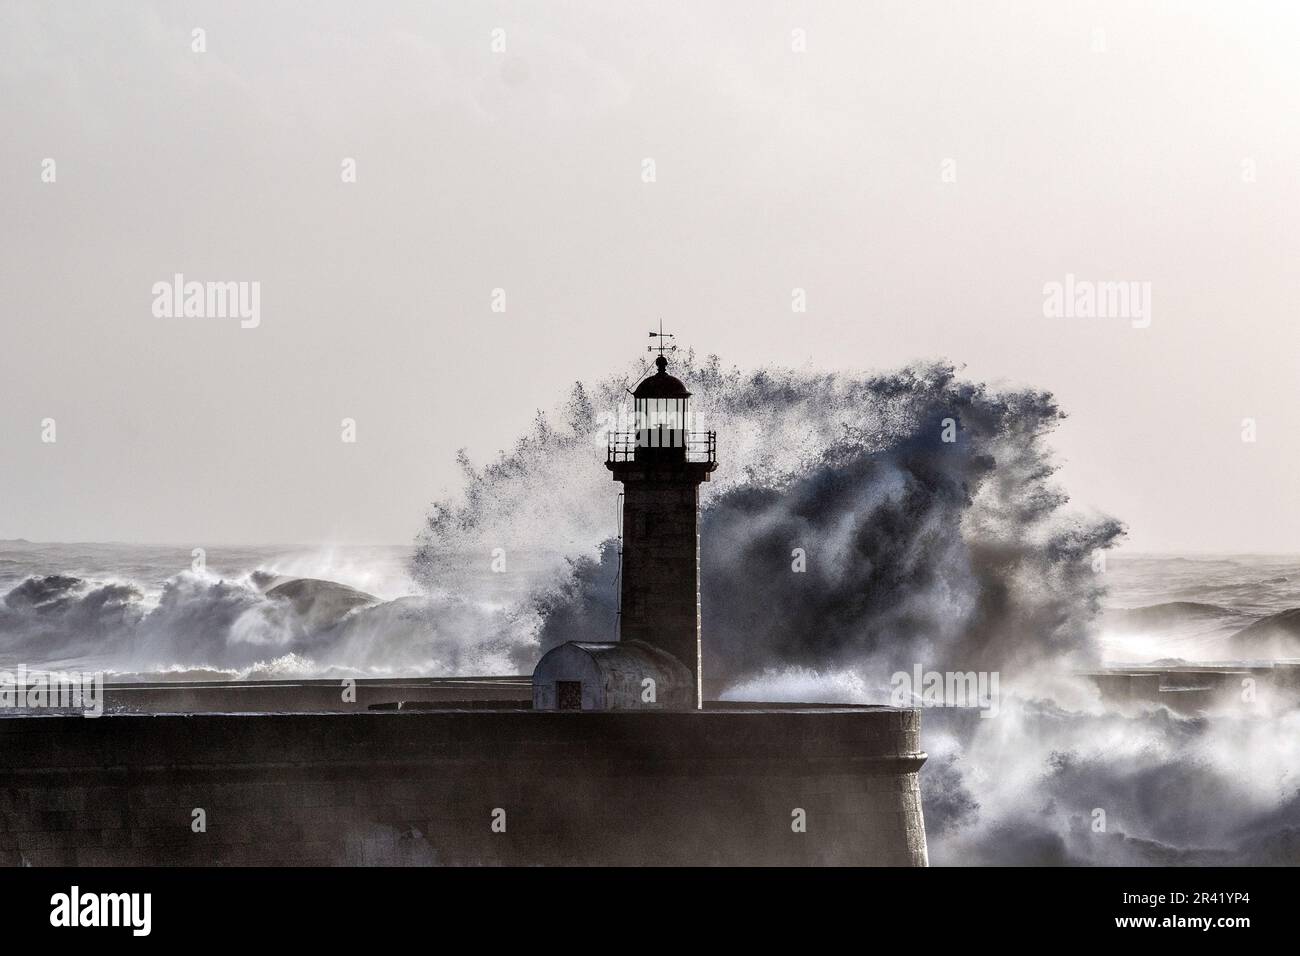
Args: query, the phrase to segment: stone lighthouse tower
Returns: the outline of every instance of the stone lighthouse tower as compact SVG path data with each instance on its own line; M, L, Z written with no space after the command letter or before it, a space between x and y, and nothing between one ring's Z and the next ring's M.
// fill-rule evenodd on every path
M699 486L717 468L716 433L691 431L690 393L682 381L668 373L668 356L676 347L663 344L672 335L661 331L650 336L659 338L656 372L643 380L634 391L634 431L610 433L606 466L623 486L622 543L619 619L620 642L640 641L670 653L687 667L692 675L694 707L702 707L702 683L698 503Z

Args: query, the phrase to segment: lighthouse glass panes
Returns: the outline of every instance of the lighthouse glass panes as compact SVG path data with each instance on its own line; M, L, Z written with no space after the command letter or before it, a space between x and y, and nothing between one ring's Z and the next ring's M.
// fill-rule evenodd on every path
M688 397L674 398L638 398L635 402L637 437L637 448L685 448L685 434L687 426Z

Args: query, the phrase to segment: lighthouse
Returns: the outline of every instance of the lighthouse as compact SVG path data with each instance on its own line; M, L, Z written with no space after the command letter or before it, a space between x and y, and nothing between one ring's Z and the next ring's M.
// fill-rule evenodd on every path
M632 390L634 404L630 430L609 432L605 466L623 487L621 497L618 642L569 642L545 654L533 672L534 708L551 710L658 709L700 709L703 702L700 591L699 487L717 467L716 432L692 430L691 393L682 381L668 372L672 333L652 332L655 370Z
M639 383L634 391L634 431L609 434L606 467L623 487L619 620L620 641L640 641L668 652L688 667L694 686L694 708L702 707L702 676L700 582L699 487L717 467L716 433L692 431L691 393L682 381L668 372L668 355L676 348L665 343L671 333L651 332L659 341L655 372Z

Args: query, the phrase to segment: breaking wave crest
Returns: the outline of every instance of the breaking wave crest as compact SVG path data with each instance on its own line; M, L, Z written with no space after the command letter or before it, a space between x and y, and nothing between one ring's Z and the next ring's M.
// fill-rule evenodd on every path
M492 620L467 610L463 601L412 596L386 601L336 582L281 576L255 570L231 579L204 572L187 571L168 578L155 596L137 584L96 581L72 575L29 576L0 599L0 664L104 670L114 677L162 679L251 679L507 672L512 665L509 636L481 628Z
M1091 559L1123 534L1118 521L1069 512L1045 438L1063 415L1050 394L1028 390L999 391L961 380L950 364L917 365L892 374L854 375L775 369L745 372L687 358L677 373L691 384L697 413L719 434L720 468L701 490L702 588L707 672L714 678L744 681L781 664L842 671L854 667L873 687L920 657L928 667L972 669L1027 667L1037 662L1088 664L1096 655L1087 633L1102 593ZM551 551L552 559L525 590L531 603L513 608L535 635L534 655L568 639L607 640L614 634L618 553L615 538L617 487L598 463L605 429L592 411L625 403L627 381L612 377L593 390L577 385L554 423L544 414L510 452L478 469L462 456L467 489L463 497L434 505L415 563L416 578L435 588L464 550Z

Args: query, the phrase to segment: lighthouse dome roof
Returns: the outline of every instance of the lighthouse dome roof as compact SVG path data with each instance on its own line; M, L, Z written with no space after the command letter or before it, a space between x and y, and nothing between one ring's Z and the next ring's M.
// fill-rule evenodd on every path
M666 372L667 361L662 355L656 358L657 372L643 380L636 388L633 393L635 398L685 398L692 395L680 380Z

